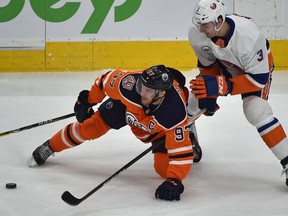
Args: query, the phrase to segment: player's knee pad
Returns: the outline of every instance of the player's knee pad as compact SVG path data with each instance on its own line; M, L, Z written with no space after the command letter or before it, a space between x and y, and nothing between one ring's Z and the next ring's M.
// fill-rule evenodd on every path
M167 171L169 163L169 158L167 153L154 153L154 168L157 174L158 173L162 178L166 179L167 177Z
M259 127L264 124L273 119L273 113L271 108L268 102L265 100L259 97L255 96L249 96L244 98L243 99L243 108L244 114L249 123L256 127Z

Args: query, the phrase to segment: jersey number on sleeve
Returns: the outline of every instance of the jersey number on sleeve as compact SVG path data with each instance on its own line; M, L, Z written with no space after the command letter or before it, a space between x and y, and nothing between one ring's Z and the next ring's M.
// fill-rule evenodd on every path
M260 63L263 59L263 52L261 48L257 53L258 58L257 59Z
M177 142L178 140L178 142L183 140L184 138L184 132L182 127L179 127L175 129L175 138Z

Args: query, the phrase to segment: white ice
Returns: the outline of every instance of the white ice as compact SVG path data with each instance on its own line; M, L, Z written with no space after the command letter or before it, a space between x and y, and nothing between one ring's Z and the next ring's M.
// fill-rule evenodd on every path
M205 216L249 216L274 216L287 215L288 205L288 190L284 183L284 176L280 177L282 168L279 162L260 138L255 128L248 123L243 114L240 96L228 96L219 100L220 110L212 117L201 116L197 121L198 135L203 151L202 161L198 164L194 164L188 176L184 181L185 190L179 202L175 201L171 202L156 200L154 196L155 189L164 181L154 172L152 152L148 154L108 183L80 204L74 207L68 205L62 201L61 194L67 190L75 196L80 198L90 191L150 146L138 141L126 127L118 131L114 130L97 140L87 142L77 147L60 153L49 159L43 167L28 168L26 161L34 149L48 139L67 124L76 120L72 118L24 131L0 137L0 216L49 216L53 215L70 216L100 215L105 216L173 216L177 215L186 216L198 215ZM0 73L0 133L67 114L72 113L75 100L79 92L84 89L89 89L95 77L102 72L66 73ZM269 100L275 115L281 122L285 130L288 131L288 71L274 71L272 86ZM4 185L9 182L17 182L17 188L7 190ZM195 76L196 71L184 72L188 79Z

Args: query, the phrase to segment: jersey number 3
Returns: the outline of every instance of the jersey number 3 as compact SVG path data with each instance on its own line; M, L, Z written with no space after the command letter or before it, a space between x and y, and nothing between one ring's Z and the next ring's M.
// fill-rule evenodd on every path
M261 48L257 53L258 58L257 59L260 63L263 59L263 51Z

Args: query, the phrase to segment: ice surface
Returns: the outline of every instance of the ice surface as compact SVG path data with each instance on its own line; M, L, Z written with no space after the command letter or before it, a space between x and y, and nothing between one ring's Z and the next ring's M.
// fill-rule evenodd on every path
M162 183L162 179L155 174L153 167L153 157L150 153L105 185L98 191L78 206L74 207L68 205L61 200L61 194L67 190L77 197L83 196L110 176L124 165L150 146L143 144L134 137L127 127L117 131L111 131L105 136L97 140L87 142L75 148L59 153L55 157L51 157L43 167L29 168L25 162L34 149L71 121L76 121L72 118L13 134L0 137L0 216L49 216L53 215L70 216L84 216L89 215L114 216L148 216L187 216L197 215L206 216L231 216L235 215L272 216L287 215L288 190L284 183L284 176L280 177L282 168L277 160L258 135L256 129L247 122L242 112L242 106L240 96L228 96L219 100L220 110L212 117L203 116L197 120L198 134L203 151L202 161L198 164L194 164L188 176L184 181L185 191L180 201L171 202L161 201L154 198L155 189ZM0 132L3 132L71 113L77 94L84 89L89 89L95 77L102 72L66 73L0 73L0 117ZM288 131L288 71L276 71L274 75L269 101L273 108L275 116L280 120L285 130ZM17 189L11 190L4 188L7 182L17 182ZM188 79L196 75L196 71L189 71L184 73Z

